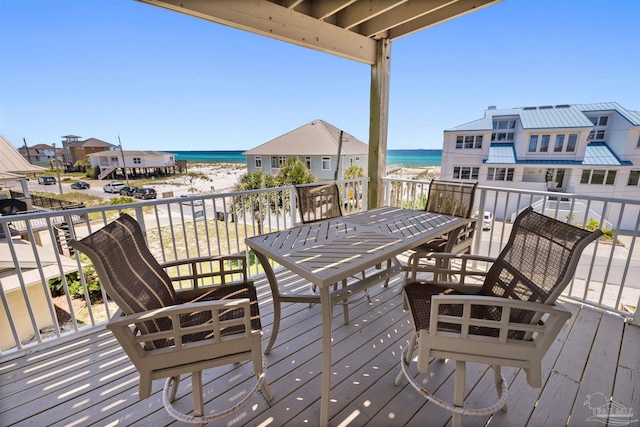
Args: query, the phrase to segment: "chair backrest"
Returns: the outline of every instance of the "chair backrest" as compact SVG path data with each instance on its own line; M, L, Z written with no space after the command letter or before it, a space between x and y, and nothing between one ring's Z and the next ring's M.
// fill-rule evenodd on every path
M129 215L121 214L119 218L79 241L73 240L68 243L87 255L93 263L101 283L109 297L114 300L124 314L131 314L184 303L177 295L168 275L148 249L140 225ZM160 319L170 323L144 322L148 332L171 329L170 319Z
M432 180L429 186L428 196L425 211L430 212L451 215L466 218L470 218L473 212L475 194L478 182L457 182L437 180Z
M298 197L298 204L302 221L305 224L323 220L342 216L342 212L340 204L340 194L337 184L333 183L320 183L313 185L297 185L296 189Z
M581 253L588 244L601 236L603 231L597 230L591 232L557 220L536 212L529 207L518 215L513 224L509 240L488 272L481 293L488 296L495 296L547 304L553 304L572 278L575 272ZM527 311L525 315L533 317L533 313ZM518 321L528 323L526 318ZM517 314L512 312L512 317Z

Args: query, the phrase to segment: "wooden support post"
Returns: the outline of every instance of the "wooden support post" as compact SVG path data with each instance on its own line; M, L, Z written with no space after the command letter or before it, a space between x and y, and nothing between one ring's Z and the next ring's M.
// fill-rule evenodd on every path
M377 43L377 49L376 62L371 69L370 114L368 173L370 180L368 188L368 210L382 205L384 200L382 179L386 174L386 161L388 122L389 99L390 63L391 53L391 41L387 39L379 39Z

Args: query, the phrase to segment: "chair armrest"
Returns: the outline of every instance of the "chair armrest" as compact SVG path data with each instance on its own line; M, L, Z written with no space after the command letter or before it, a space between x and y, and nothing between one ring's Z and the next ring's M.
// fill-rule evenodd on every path
M121 339L124 338L136 344L148 344L155 340L168 339L173 339L175 348L180 350L183 346L181 337L200 332L213 331L213 342L221 342L223 339L220 329L235 326L244 326L244 331L239 333L244 336L251 335L251 324L250 301L247 297L237 299L205 301L193 303L187 303L124 316L120 310L107 322L106 327L112 331L118 340L125 347ZM132 333L131 327L149 321L157 320L164 318L170 318L172 325L172 329L150 333L144 333L144 328L138 328L138 333ZM180 322L180 315L211 310L211 321L198 325L182 328ZM238 318L220 321L218 317L219 311L243 308L243 316Z
M499 297L447 295L437 295L432 297L430 317L430 327L429 334L438 334L437 326L439 321L461 325L460 337L465 339L474 334L469 331L470 327L474 326L494 329L499 331L498 337L490 337L501 343L506 343L510 331L523 331L526 340L531 339L536 347L548 348L566 321L571 317L571 313L559 305L550 305ZM473 306L489 306L501 308L501 320L480 319L471 317L471 308ZM511 322L510 317L512 310L522 310L534 313L533 318L530 323ZM463 305L462 317L440 314L440 305ZM545 324L539 324L539 320L545 316Z
M477 293L481 287L491 265L495 262L496 258L492 257L477 255L434 252L424 253L428 257L434 260L434 265L429 267L428 271L433 273L433 279L419 279L421 280L408 279L407 282L416 282L431 285L435 285L452 289L467 294Z
M167 272L173 282L189 281L191 289L197 289L205 286L216 285L224 285L228 283L247 282L247 269L245 256L241 255L229 255L225 256L204 256L186 259L171 261L160 264ZM202 265L211 263L210 267L205 269ZM211 278L209 283L205 283L205 278Z

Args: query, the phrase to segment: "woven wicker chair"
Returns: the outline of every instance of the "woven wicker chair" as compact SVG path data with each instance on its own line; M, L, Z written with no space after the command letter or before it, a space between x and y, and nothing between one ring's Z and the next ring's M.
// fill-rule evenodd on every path
M465 218L471 218L473 211L477 182L456 182L436 180L432 180L429 186L428 196L424 211L455 216ZM416 276L418 272L432 271L432 267L428 264L420 264L421 259L431 260L430 253L453 253L458 254L471 252L471 246L476 230L477 221L471 221L445 235L434 239L414 249L413 253L409 256L405 270L405 278L411 273L412 280L416 280Z
M80 241L72 240L70 245L89 256L108 296L118 305L119 309L107 325L123 348L140 374L139 397L144 400L150 396L152 380L166 378L163 394L164 406L173 417L184 422L202 424L211 422L237 411L261 389L266 400L271 400L271 394L265 379L265 369L261 351L261 324L255 286L248 279L244 256L204 257L159 264L147 248L141 226L130 216L123 214L116 220ZM204 406L201 370L242 361L251 361L258 380L251 393L228 410L204 417ZM178 412L170 403L175 399L181 374L191 373L194 415L186 415ZM180 282L181 291L174 290L174 281ZM170 277L168 272L178 274ZM203 268L205 262L208 269Z
M514 222L508 243L497 258L470 255L434 254L435 259L448 262L435 262L434 278L460 278L456 283L437 280L407 283L404 287L405 302L411 311L415 329L408 346L404 349L401 360L401 371L396 380L397 386L405 376L419 393L439 406L453 412L453 426L462 426L462 415L487 415L505 408L508 390L500 370L501 366L524 368L531 387L541 387L541 360L570 315L568 311L554 302L572 278L582 251L588 244L603 234L600 230L590 232L537 213L530 207L520 213ZM422 374L427 374L431 357L456 360L456 374L453 403L447 403L435 397L420 385L408 369L416 344L418 348L417 370ZM492 365L499 400L490 407L479 409L463 408L466 361ZM489 269L473 268L482 264Z
M299 209L302 223L307 224L323 220L342 216L342 211L340 201L340 193L337 184L333 183L320 183L309 185L296 185L295 187L297 192Z

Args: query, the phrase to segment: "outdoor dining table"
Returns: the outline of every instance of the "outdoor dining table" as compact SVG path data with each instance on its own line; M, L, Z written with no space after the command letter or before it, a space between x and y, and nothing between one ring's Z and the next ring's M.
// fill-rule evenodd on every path
M264 354L269 353L277 337L280 322L282 302L320 303L322 314L323 357L320 426L327 426L329 418L329 399L331 383L331 356L333 304L338 301L344 301L355 294L387 279L403 268L395 256L451 231L462 225L468 219L416 210L387 207L382 207L344 216L298 226L245 239L246 244L254 251L264 269L272 291L274 307L273 330ZM269 259L286 268L317 286L320 294L287 294L281 291ZM332 286L375 266L381 267L363 279L352 280L344 287Z

